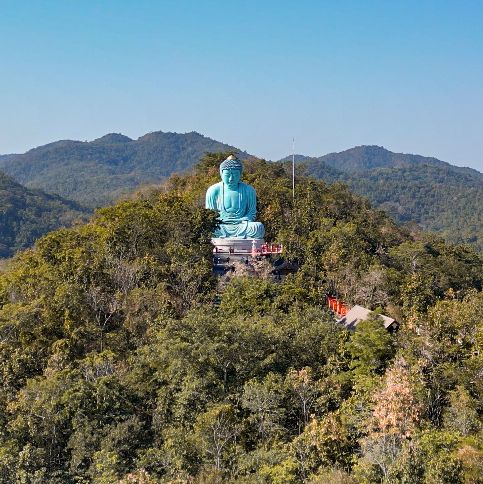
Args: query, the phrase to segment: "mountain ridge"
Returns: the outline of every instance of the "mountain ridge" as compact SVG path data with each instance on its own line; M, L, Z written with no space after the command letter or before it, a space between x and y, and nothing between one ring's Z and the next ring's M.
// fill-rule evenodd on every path
M86 221L90 212L77 203L55 195L51 195L39 190L28 189L15 181L14 179L0 171L0 258L10 257L18 250L28 248L40 237L48 232L64 226L72 226L77 220Z
M333 153L319 157L297 157L297 162L307 174L330 183L341 181L347 184L354 192L367 198L377 207L387 211L399 223L417 222L424 230L435 231L453 243L470 243L483 252L483 174L472 168L455 166L433 157L390 152L384 148L375 146L360 146L338 153ZM285 161L292 157L286 157L280 161Z
M119 133L110 133L92 141L61 140L31 149L23 154L0 158L0 168L20 183L30 188L38 188L79 202L92 208L108 204L144 183L160 182L174 172L186 171L196 164L205 152L235 151L243 158L249 157L248 153L195 132L179 133L156 131L144 135L135 140Z
M434 157L430 157L411 153L399 153L390 151L382 146L374 145L359 145L340 152L333 152L320 156L311 156L300 154L295 155L295 160L297 163L306 162L324 162L340 171L365 171L369 169L388 167L396 167L409 166L417 164L424 164L441 167L449 167L461 172L477 174L483 176L481 172L473 168L464 166L458 166ZM277 161L281 162L293 160L291 154Z
M245 160L253 155L193 131L185 133L154 131L132 139L120 133L110 133L91 141L61 140L34 148L23 154L0 156L0 168L26 187L35 188L73 200L91 208L107 205L144 185L160 184L172 174L189 171L206 152L235 152ZM310 157L300 154L295 156L296 162L307 174L331 183L344 182L356 193L366 196L376 207L386 210L401 224L414 220L425 229L438 232L454 243L471 243L483 251L483 201L483 174L473 168L459 167L433 157L392 152L378 145L360 145L338 153L331 153L318 157ZM278 161L291 161L292 155Z

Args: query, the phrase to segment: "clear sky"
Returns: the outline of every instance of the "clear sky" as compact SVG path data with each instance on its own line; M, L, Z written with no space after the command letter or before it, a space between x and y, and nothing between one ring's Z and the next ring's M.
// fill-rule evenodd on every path
M112 0L0 1L0 153L23 152L33 147L60 139L90 140L115 131L134 138L151 131L198 132L268 159L277 159L290 153L293 135L298 153L317 156L363 144L379 144L393 151L435 156L455 164L475 167L483 172L483 1L411 0L358 1L186 0Z

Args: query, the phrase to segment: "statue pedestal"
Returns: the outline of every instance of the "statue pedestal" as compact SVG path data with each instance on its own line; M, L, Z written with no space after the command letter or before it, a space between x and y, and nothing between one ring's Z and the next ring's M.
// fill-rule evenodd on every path
M260 251L261 247L265 243L263 239L246 239L224 238L213 238L211 241L214 247L213 252L214 256L229 257L234 259L250 257L254 251Z
M250 265L254 259L260 260L260 257L278 255L283 252L283 247L279 244L266 244L263 239L246 239L224 238L213 238L211 241L213 246L213 270L216 275L221 276L229 272L234 270L233 262L238 261Z

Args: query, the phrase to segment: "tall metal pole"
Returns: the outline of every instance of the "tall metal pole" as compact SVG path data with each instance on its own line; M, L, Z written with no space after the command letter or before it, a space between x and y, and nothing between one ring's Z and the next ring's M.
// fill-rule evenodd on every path
M292 149L293 147L292 162L292 188L293 200L295 200L295 140L293 137L293 144Z

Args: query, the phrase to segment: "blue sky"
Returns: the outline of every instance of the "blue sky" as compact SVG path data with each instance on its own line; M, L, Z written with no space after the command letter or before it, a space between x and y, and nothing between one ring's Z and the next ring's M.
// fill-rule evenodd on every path
M195 131L269 159L277 159L289 153L294 135L298 154L319 155L363 144L378 144L392 150L433 156L457 164L483 169L483 1L276 1L266 0L182 1L108 1L0 1L0 153L20 152L59 139L91 140L110 132L121 132L133 138L157 130L183 132Z

